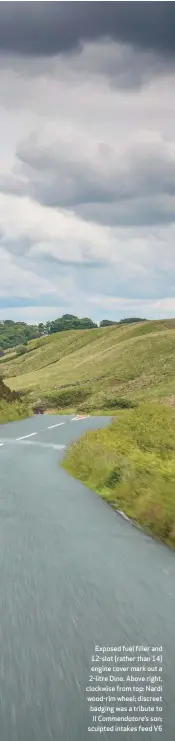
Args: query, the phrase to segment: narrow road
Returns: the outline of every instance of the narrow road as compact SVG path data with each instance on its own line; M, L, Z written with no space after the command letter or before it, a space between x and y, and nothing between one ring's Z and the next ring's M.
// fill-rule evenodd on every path
M175 554L114 513L106 503L69 476L58 466L66 445L80 436L84 430L106 425L109 420L100 418L75 419L43 415L23 421L0 426L0 705L0 741L88 741L92 738L125 740L145 738L173 741L175 714L175 663L174 659L175 621ZM164 707L164 733L105 733L87 732L92 720L88 705L86 691L95 644L102 646L134 645L163 645Z

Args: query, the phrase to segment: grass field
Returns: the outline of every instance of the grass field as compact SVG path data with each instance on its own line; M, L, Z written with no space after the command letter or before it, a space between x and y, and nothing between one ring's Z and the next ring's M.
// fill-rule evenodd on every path
M95 491L115 508L123 511L136 522L171 546L175 548L175 412L160 405L142 403L137 409L127 410L107 428L87 433L75 444L68 451L62 465L70 473L76 478L81 480L84 484Z
M19 357L14 357L1 365L4 378L11 389L26 391L30 401L45 400L46 405L58 408L72 407L76 410L88 411L117 408L118 404L123 399L129 403L138 402L145 399L149 400L162 401L166 404L173 404L175 397L175 319L153 322L145 322L133 325L119 325L101 329L70 331L49 336L29 343L26 355Z

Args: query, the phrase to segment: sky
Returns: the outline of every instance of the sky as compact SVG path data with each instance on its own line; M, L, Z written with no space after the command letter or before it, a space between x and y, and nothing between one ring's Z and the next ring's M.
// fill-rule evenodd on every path
M135 316L151 319L175 317L175 33L175 7L173 2L49 2L0 2L0 319L9 318L33 323L53 319L65 313L91 317L95 321Z

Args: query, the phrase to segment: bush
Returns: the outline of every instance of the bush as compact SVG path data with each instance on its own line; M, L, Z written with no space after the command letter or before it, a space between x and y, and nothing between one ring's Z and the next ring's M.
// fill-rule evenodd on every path
M116 409L114 408L123 409L128 409L132 408L136 406L136 403L135 403L130 400L126 398L107 397L105 400L104 410L105 409Z
M19 345L16 349L16 353L18 356L25 355L23 354L27 353L27 349L25 345Z
M64 388L50 394L46 397L45 402L47 405L47 407L51 406L58 409L62 409L67 407L74 406L82 401L87 398L88 392L83 388L75 386L76 387L72 387Z

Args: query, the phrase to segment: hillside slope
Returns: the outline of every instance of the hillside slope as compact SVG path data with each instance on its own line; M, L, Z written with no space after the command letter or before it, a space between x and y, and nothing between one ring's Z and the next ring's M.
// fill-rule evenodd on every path
M4 379L8 379L8 384L11 389L27 391L31 400L43 399L50 404L59 408L66 406L70 406L86 410L115 408L122 397L129 402L145 399L160 400L173 405L175 393L175 319L171 320L156 321L79 331L69 331L52 335L39 340L34 340L28 344L28 351L24 356L13 358L3 363L1 367Z

